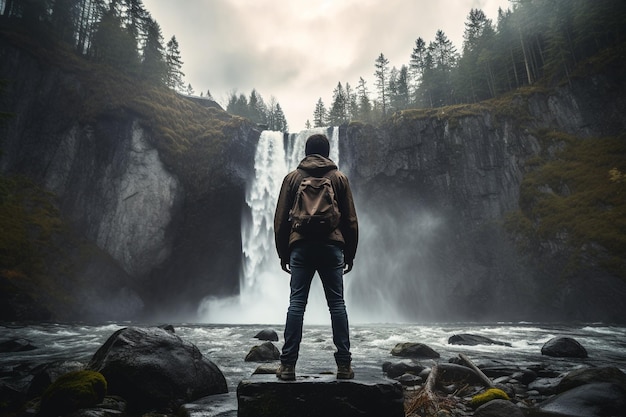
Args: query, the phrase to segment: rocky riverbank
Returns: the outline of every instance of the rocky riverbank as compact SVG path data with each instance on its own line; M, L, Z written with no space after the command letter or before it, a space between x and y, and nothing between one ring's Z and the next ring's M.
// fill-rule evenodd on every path
M528 416L620 416L626 408L626 376L618 367L595 366L589 361L587 349L571 337L553 337L541 348L542 361L538 363L508 361L505 354L500 361L462 354L449 357L422 343L416 342L397 343L389 352L388 360L380 364L379 370L358 372L356 378L340 388L350 391L350 398L371 395L373 381L380 386L401 387L406 416L489 416L493 415ZM221 369L194 345L177 334L172 326L158 327L132 327L116 330L87 363L67 360L44 364L31 369L2 369L2 382L0 386L1 414L9 416L32 416L38 413L76 416L143 415L147 413L194 416L237 416L238 395L235 391L228 392ZM277 365L275 349L267 348L279 338L274 331L257 333L258 344L250 347L249 361L258 362L256 374L271 373ZM312 393L336 389L337 381L328 374L298 373L300 388ZM74 395L76 389L59 388L60 381L66 384L73 376L77 385L89 388L80 390L80 398L68 402L76 405L77 411L44 410L52 404L67 404L68 400L61 401L49 399L55 395ZM491 344L507 347L508 342L495 340L476 334L455 333L448 338L449 346ZM38 347L27 340L14 339L0 343L3 354L22 351L36 351ZM578 361L574 369L563 371L562 360ZM106 396L98 395L102 390L102 380L106 381ZM265 384L256 382L261 396ZM276 381L266 375L268 387ZM100 379L86 371L102 375Z

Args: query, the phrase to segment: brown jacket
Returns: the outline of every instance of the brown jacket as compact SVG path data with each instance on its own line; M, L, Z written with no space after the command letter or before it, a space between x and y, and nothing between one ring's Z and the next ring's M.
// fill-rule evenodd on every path
M309 175L320 177L329 171L336 170L330 177L341 215L339 227L329 234L325 240L336 242L343 247L345 264L352 264L356 253L358 241L358 222L353 199L348 179L342 172L338 171L335 163L331 160L320 155L314 154L306 156L300 163L298 169L306 171ZM285 176L278 199L274 220L275 241L278 254L283 263L289 263L290 248L296 241L306 238L302 235L291 230L291 223L289 219L289 212L292 207L295 196L302 177L298 171L294 170Z

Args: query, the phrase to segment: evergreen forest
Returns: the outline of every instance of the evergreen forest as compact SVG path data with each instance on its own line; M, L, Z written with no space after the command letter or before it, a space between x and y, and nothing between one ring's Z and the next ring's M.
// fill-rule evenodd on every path
M383 52L374 61L375 86L372 92L362 76L354 88L348 83L338 83L333 91L332 102L327 107L320 98L315 105L312 126L339 125L357 120L370 123L379 122L394 112L406 109L434 108L457 104L472 103L495 97L528 85L552 86L569 82L578 75L575 68L603 50L620 45L626 40L626 2L619 0L510 0L511 7L506 10L499 9L496 23L479 9L472 9L466 19L462 48L459 52L443 31L437 30L434 40L427 42L419 36L408 54L408 64L391 68Z
M604 49L618 45L624 41L624 23L626 19L626 2L619 0L510 0L510 8L499 11L495 22L479 9L471 9L465 23L463 46L459 52L441 29L437 31L432 42L418 37L413 45L407 45L407 64L392 68L382 51L374 61L374 87L369 86L362 76L355 84L338 82L333 91L331 104L326 105L321 98L314 104L312 116L306 127L335 126L355 121L378 123L394 112L406 109L431 108L482 101L528 85L552 85L570 82L580 64ZM169 88L183 94L194 95L195 91L190 83L185 85L180 46L175 36L165 42L160 27L140 0L0 0L1 19L14 23L39 34L69 44L80 56L109 66L132 77ZM288 131L288 124L279 102L272 96L268 104L257 90L253 89L249 96L232 92L225 107L229 113L245 117L269 130Z

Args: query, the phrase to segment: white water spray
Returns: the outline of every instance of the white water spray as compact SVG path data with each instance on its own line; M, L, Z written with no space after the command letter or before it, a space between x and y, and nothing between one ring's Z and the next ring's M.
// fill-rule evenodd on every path
M327 134L328 128L317 128L290 135L285 146L284 135L280 132L265 131L261 133L255 156L255 176L247 189L246 202L250 210L250 217L245 216L242 222L243 266L239 295L226 298L209 297L202 302L199 308L200 321L213 323L284 324L289 298L289 275L281 270L274 242L273 220L276 203L283 179L286 174L297 167L298 163L304 158L305 142L310 135L317 133ZM315 278L312 286L304 322L320 324L330 322L328 311L319 279ZM331 145L330 158L338 164L338 128L333 128L329 140Z

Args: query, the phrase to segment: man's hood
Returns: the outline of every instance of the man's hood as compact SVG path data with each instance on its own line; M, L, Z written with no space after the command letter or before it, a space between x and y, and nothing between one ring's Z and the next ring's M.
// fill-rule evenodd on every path
M313 174L322 175L330 170L337 169L337 165L331 160L318 154L312 154L307 156L302 160L298 166L298 169L304 170L313 175Z

